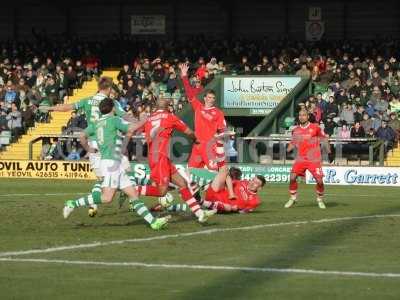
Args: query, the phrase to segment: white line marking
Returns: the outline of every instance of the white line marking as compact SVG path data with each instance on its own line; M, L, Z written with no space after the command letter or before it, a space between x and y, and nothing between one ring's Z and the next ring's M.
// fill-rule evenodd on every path
M70 193L30 193L22 194L24 193L18 194L1 194L0 197L9 197L14 196L12 197L19 196L51 196L68 195L76 195L89 194L87 193L80 193L72 192Z
M252 230L273 227L296 225L315 224L335 222L352 220L365 219L381 218L400 217L400 214L389 214L387 215L377 215L357 216L315 220L303 221L299 221L276 223L254 225L241 227L225 228L217 228L198 231L193 232L173 234L149 237L145 238L140 238L108 241L104 242L96 242L84 244L79 244L66 246L54 247L43 249L37 249L9 252L0 252L0 257L18 256L23 255L58 252L61 251L81 249L85 249L103 246L118 245L128 243L135 243L152 241L193 236L211 234L215 233L236 231L245 230Z
M147 268L170 269L182 269L205 270L234 271L238 271L272 273L288 273L299 274L322 275L354 276L371 277L400 278L400 273L386 273L364 272L345 271L325 270L304 269L286 268L255 267L222 266L208 265L198 265L176 264L160 264L136 262L114 262L92 261L70 260L48 259L37 259L5 258L0 258L0 261L5 262L17 262L46 263L76 265L88 265L114 267L138 267Z

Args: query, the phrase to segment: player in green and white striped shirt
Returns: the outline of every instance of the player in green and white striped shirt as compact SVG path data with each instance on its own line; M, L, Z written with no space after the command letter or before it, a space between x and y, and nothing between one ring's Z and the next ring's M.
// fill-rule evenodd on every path
M67 201L63 209L64 219L68 217L76 207L86 206L103 203L110 203L118 189L122 190L129 198L130 202L137 213L149 223L152 229L158 230L166 226L169 217L161 218L154 218L143 202L138 199L138 194L130 179L122 165L122 150L124 135L125 133L129 137L133 136L134 132L144 125L143 121L135 125L131 125L118 116L115 116L115 108L112 99L107 98L100 102L99 108L102 115L95 123L91 123L81 136L81 144L88 152L92 153L96 151L88 144L88 137L95 137L101 157L100 166L100 173L102 178L101 193L98 186L97 191L82 201L80 199L73 201Z
M94 125L101 116L99 105L101 101L110 96L113 84L112 78L108 77L101 77L98 83L98 92L92 97L83 99L73 104L61 104L50 108L50 111L59 111L63 112L75 110L83 110L89 126ZM100 160L100 155L97 151L96 153L89 153L89 159L92 170L98 178L98 180L92 189L91 194L78 199L79 200L88 197L92 194L98 192L101 182ZM127 113L123 109L118 101L114 100L115 115L122 117ZM98 150L98 146L94 136L89 136L89 144L91 148ZM128 157L123 157L124 164L129 165ZM92 205L89 207L94 209L94 213L97 213L97 205Z

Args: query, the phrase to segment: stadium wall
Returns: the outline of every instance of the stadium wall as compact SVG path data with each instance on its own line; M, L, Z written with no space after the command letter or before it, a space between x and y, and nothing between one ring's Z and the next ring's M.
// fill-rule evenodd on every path
M310 0L260 1L251 0L245 1L234 0L228 1L213 1L201 0L194 2L179 0L162 2L157 0L137 2L123 1L119 3L89 0L78 2L74 0L68 2L68 7L56 3L35 1L18 2L18 6L4 6L0 12L0 39L15 38L32 38L31 29L44 30L50 34L56 34L67 33L83 37L102 38L109 36L124 34L130 34L130 20L132 15L164 15L166 19L165 29L167 38L182 38L189 35L203 34L207 36L224 37L240 37L267 36L274 39L286 36L301 40L305 38L305 22L308 18L310 7L320 7L322 20L325 24L325 38L332 39L372 39L378 36L400 37L400 2L392 0L380 1L372 3L359 0L345 1L314 1Z

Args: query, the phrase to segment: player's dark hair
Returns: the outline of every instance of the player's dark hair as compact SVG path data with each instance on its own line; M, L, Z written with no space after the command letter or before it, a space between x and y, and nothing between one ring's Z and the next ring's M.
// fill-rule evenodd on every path
M113 82L112 78L103 76L103 77L100 78L98 82L98 89L101 90L105 90L112 87L113 86Z
M112 110L114 107L114 101L110 98L106 98L100 102L99 107L99 111L100 109L101 114L109 114Z
M209 89L207 90L206 90L204 95L212 94L212 95L216 96L216 94L214 90L210 89Z
M256 175L257 178L261 181L262 185L261 184L262 188L266 183L266 180L264 176L262 175Z
M242 171L239 168L233 167L232 166L229 170L229 176L234 180L240 180L242 175Z

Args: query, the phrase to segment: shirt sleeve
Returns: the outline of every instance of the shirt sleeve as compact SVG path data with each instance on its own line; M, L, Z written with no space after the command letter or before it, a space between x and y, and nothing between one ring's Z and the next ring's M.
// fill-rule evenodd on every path
M87 136L91 136L95 134L95 127L91 122L91 125L90 123L84 131Z
M115 125L117 129L124 133L126 133L128 131L129 127L129 123L123 120L123 119L119 117L115 119Z
M197 89L194 88L190 85L189 80L187 76L183 77L182 76L182 80L186 95L187 95L188 100L191 104L194 111L195 110L200 109L202 107L202 103L200 101L196 96L197 92L198 93Z
M78 110L82 109L86 106L87 102L87 99L83 99L79 101L75 103L74 102L73 108L74 106L74 110Z
M177 131L184 132L188 129L188 127L182 120L177 117L173 115L171 115L171 120L173 124L173 128L177 130Z

